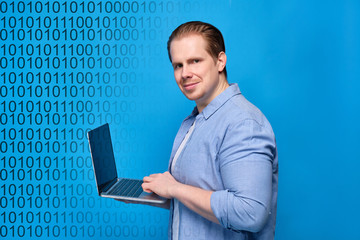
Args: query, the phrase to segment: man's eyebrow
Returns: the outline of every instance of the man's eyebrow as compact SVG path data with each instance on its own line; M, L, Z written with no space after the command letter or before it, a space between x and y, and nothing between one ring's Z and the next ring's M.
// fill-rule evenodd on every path
M172 66L176 66L177 65L182 63L173 61L172 64Z
M201 57L192 57L187 60L189 62L196 60L203 60L203 58Z

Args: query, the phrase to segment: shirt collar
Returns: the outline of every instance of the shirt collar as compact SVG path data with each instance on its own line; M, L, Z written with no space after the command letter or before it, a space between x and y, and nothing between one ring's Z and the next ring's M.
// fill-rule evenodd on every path
M199 113L197 107L194 107L193 111L192 112L189 116L184 119L185 120L187 120L191 118L195 118Z
M233 83L221 93L217 96L204 108L202 112L205 118L206 119L207 119L213 114L224 104L231 98L236 95L241 94L240 90L237 83ZM192 115L196 112L197 115L198 113L196 106L191 115Z

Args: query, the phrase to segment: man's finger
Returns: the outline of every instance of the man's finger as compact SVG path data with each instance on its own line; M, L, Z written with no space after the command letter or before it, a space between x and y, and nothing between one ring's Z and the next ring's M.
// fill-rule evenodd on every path
M150 182L151 178L149 176L145 176L143 179L143 182Z
M143 183L142 186L143 190L148 193L152 193L151 189L148 188L148 184L147 183Z

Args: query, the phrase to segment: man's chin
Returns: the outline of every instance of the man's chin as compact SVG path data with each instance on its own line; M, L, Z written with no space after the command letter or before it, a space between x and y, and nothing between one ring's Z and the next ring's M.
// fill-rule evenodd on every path
M186 98L190 100L195 101L198 99L199 99L199 97L195 95L188 94L184 94Z
M181 92L185 95L185 97L188 99L192 101L196 101L200 100L203 96L201 93L201 91L196 91L194 88L194 91L185 91L185 90Z

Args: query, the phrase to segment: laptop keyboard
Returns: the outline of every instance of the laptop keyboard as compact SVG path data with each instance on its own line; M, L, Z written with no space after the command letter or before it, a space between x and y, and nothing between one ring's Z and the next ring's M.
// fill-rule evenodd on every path
M142 180L130 179L121 179L107 194L111 195L115 195L129 197L138 197L143 191L142 187L141 186L143 182Z

